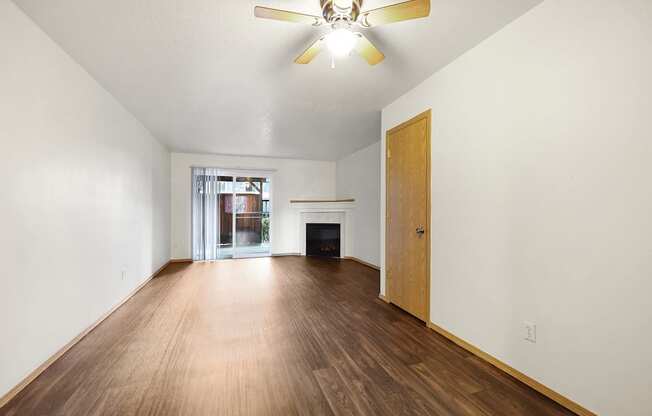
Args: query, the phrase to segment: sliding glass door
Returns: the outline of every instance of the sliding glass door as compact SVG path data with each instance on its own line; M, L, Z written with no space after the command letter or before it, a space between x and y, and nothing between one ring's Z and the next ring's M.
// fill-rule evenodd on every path
M209 260L270 255L271 249L270 240L271 228L271 181L269 176L258 175L252 176L239 176L225 170L210 168L192 168L192 244L193 260Z
M235 182L236 214L235 223L235 256L240 257L258 256L269 254L270 246L269 232L270 228L269 205L270 207L269 179L264 177L236 177Z

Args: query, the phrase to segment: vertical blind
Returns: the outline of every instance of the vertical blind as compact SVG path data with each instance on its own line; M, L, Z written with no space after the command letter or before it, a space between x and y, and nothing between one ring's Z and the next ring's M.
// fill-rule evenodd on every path
M219 179L219 173L218 169L212 168L192 168L192 224L193 230L192 234L193 260L217 260L219 253L219 243L220 227L218 215L219 211L219 196L220 192Z

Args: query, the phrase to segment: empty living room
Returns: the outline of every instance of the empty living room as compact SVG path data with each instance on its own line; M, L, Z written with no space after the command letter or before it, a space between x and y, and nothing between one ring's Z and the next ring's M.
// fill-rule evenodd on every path
M652 0L0 0L0 368L0 416L170 415L269 416L652 416Z

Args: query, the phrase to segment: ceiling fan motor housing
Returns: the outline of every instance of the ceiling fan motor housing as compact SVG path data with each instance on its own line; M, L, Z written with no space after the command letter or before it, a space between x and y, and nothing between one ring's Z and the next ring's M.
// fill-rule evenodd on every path
M346 20L350 22L355 22L358 18L362 6L363 0L320 0L320 4L322 9L322 13L325 20L329 23L333 23L339 20Z

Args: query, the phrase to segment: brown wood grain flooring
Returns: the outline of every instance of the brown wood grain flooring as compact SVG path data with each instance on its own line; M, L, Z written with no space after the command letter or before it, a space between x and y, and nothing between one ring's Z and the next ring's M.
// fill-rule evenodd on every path
M378 272L353 261L298 257L277 257L188 264L172 264L0 410L0 415L397 415L566 415L573 414L440 336L404 312L378 299Z

